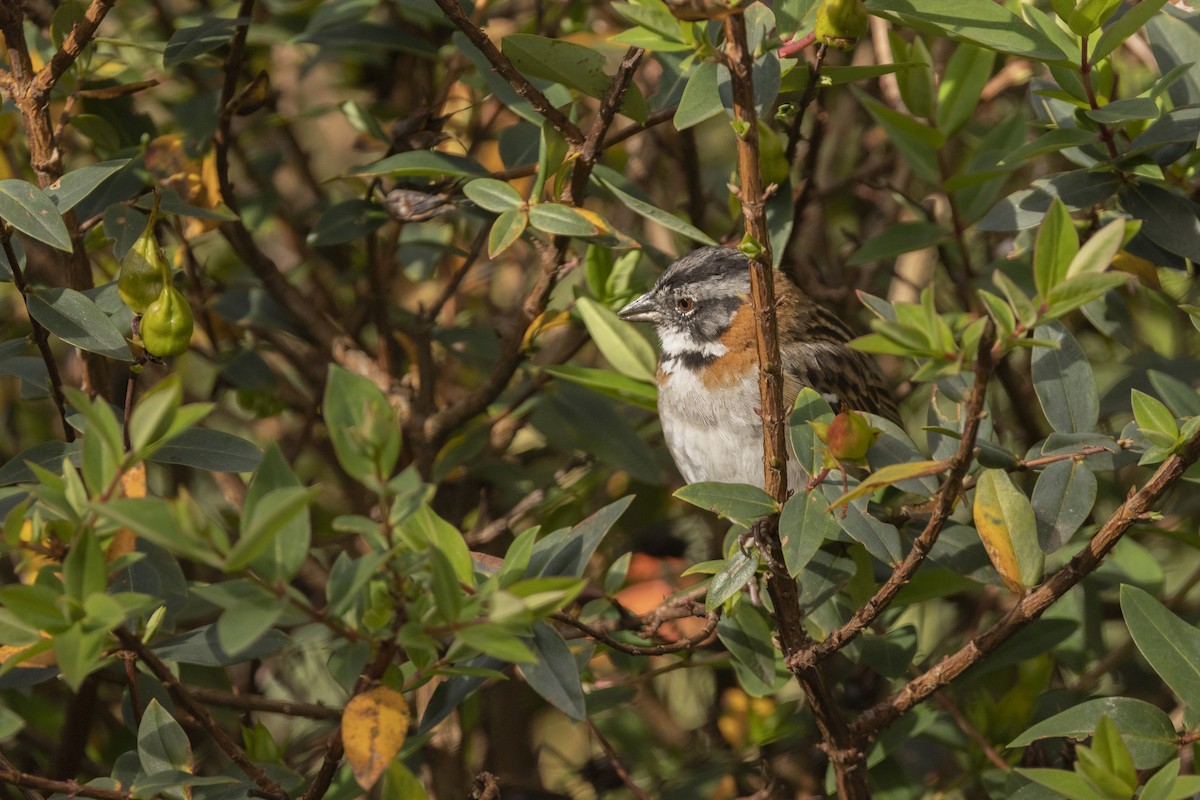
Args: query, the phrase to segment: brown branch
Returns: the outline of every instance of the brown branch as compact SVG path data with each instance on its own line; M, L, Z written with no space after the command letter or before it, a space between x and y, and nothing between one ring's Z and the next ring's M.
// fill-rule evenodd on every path
M66 442L72 442L75 438L74 430L68 421L66 402L62 387L62 380L57 363L49 345L49 337L47 329L28 312L28 295L32 289L19 265L17 256L11 242L12 230L6 223L0 223L0 242L14 278L14 282L26 307L26 312L32 328L32 337L47 370L48 386L52 398L59 413Z
M27 788L67 795L69 797L85 797L100 800L132 800L133 795L127 792L117 791L83 785L74 780L55 780L3 767L0 771L0 783L6 783L19 788ZM23 792L28 799L29 794Z
M885 727L994 651L1016 633L1035 620L1049 607L1101 564L1102 560L1134 523L1144 518L1166 491L1180 479L1187 468L1200 458L1200 432L1162 464L1140 490L1133 491L1075 557L1038 586L1026 592L1014 606L989 628L973 638L957 651L911 681L896 694L866 711L854 722L851 731L857 742L864 743L872 739Z
M781 505L787 498L786 416L783 405L782 372L777 329L769 231L766 223L762 180L759 165L757 116L752 78L752 57L747 47L745 20L740 13L725 18L725 61L731 75L741 200L747 236L756 241L756 251L749 264L751 302L754 311L759 372L760 410L763 426L764 452L764 489ZM869 797L864 753L850 739L847 726L818 667L796 666L792 671L806 694L822 737L824 748L833 765L838 793L843 800L864 800ZM766 559L770 567L766 584L774 606L780 642L786 662L790 662L810 641L804 627L796 582L782 566L784 560L778 530L778 515L756 521L757 540L767 545Z
M644 646L627 643L614 638L603 629L591 626L565 613L557 613L553 616L555 620L575 628L594 641L626 654L636 656L657 656L675 653L694 648L709 639L715 630L718 622L718 616L711 612L707 614L704 628L696 634L675 641L657 645Z
M509 60L491 41L484 30L467 18L457 0L434 0L444 13L484 55L499 75L521 96L527 100L572 145L579 146L584 142L584 136L580 129L561 111L550 103L543 93L518 71Z
M996 332L989 321L980 340L974 382L964 413L964 425L959 447L951 462L948 474L934 499L933 511L922 532L916 537L908 554L868 601L860 607L849 621L833 631L823 641L811 645L797 654L797 666L810 666L837 652L871 625L890 604L897 594L912 578L925 560L950 516L959 497L964 479L973 459L980 424L985 414L984 405L988 385L994 366L991 345Z
M1096 110L1100 109L1091 78L1093 65L1088 58L1089 40L1087 35L1082 35L1081 40L1081 54L1080 67L1082 81L1088 101L1092 109ZM1102 122L1097 122L1098 130L1111 159L1116 160L1120 156L1112 129L1106 124Z
M254 711L321 720L341 720L342 709L321 704L287 700L281 700L250 694L241 694L205 687L189 687L190 692L196 700L212 705L244 711Z
M596 738L610 764L629 792L638 800L652 800L651 796L633 781L619 755L608 740L602 734L592 720L588 719L586 723L589 729Z
M626 52L593 120L587 136L580 149L577 164L573 170L568 192L563 200L579 206L586 192L586 184L603 148L603 140L623 100L645 51L638 47L630 47Z
M125 649L132 651L154 674L186 712L192 716L226 754L261 790L269 800L287 800L288 795L279 783L269 776L263 768L253 762L242 748L223 730L209 711L197 698L189 688L180 683L170 668L136 635L122 628L117 628L114 633Z
M115 3L115 0L92 0L82 17L74 24L60 47L34 77L31 88L34 92L42 96L47 96L60 79L76 60L86 46L90 43L102 21Z

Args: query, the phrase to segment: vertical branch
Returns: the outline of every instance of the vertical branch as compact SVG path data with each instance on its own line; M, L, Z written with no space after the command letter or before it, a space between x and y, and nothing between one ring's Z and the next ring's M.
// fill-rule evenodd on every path
M755 253L749 264L752 306L754 310L759 371L760 407L764 440L764 488L780 504L787 498L787 461L785 415L783 404L782 370L777 327L769 231L766 223L762 180L759 164L757 118L752 78L752 57L747 48L745 22L739 13L725 18L725 62L731 74L741 200L747 236ZM776 516L756 522L756 532L770 568L767 585L774 606L780 642L786 660L805 693L821 733L824 748L833 765L839 797L845 800L862 800L869 797L864 753L855 746L844 719L818 667L799 664L794 657L810 643L803 622L796 584L785 568Z
M46 368L50 394L59 413L66 441L74 441L74 431L68 422L66 403L62 387L62 381L56 361L49 345L47 330L28 311L27 295L31 288L18 262L16 254L11 242L12 231L7 224L0 223L0 243L13 275L15 284L26 306L26 312L32 327L32 337Z

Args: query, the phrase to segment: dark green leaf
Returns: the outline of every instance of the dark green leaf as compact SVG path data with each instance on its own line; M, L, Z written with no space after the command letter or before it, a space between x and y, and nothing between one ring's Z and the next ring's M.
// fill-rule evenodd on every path
M892 259L901 254L935 246L949 236L949 231L939 225L929 222L898 222L890 225L882 232L868 241L854 253L846 263L851 266L859 265L873 261Z
M555 531L539 540L534 547L526 576L581 576L588 560L602 539L632 502L633 496L628 496L612 503L591 515L570 530Z
M639 215L666 228L702 244L715 245L715 241L705 233L672 214L659 208L652 203L643 200L619 187L616 180L610 180L609 177L620 177L618 173L607 172L599 167L593 174L593 178L612 193L625 206Z
M599 225L578 209L558 203L540 203L530 207L528 214L530 224L535 228L549 234L584 238L597 236L608 232L606 228Z
M1064 546L1089 515L1097 497L1097 480L1094 473L1084 464L1073 459L1067 459L1052 464L1039 475L1031 498L1031 502L1037 521L1039 543L1045 553L1050 554Z
M1004 157L1002 163L1014 165L1041 155L1069 148L1080 147L1098 142L1098 136L1095 132L1073 127L1064 127L1051 129L1034 140L1018 148Z
M715 573L706 596L706 607L710 610L718 608L728 599L739 593L755 576L759 562L758 554L754 552L749 553L737 548L719 571Z
M190 428L171 438L168 443L155 450L149 460L160 463L176 464L216 472L249 472L257 468L262 459L262 451L252 443L235 435L216 430L200 428Z
M1129 121L1136 120L1155 119L1159 116L1160 112L1155 101L1149 98L1131 98L1111 102L1097 109L1085 109L1084 114L1096 122L1108 124L1118 124Z
M856 96L869 113L885 130L891 143L918 176L930 183L937 184L941 178L941 169L937 154L945 141L944 136L937 130L893 109L855 88Z
M514 243L524 231L528 224L528 214L522 209L513 209L501 213L493 223L489 233L488 246L489 257L495 257L504 251Z
M1173 723L1165 712L1145 701L1126 697L1108 697L1089 700L1035 724L1007 745L1011 747L1024 747L1039 739L1051 737L1063 737L1081 740L1091 736L1100 717L1107 716L1114 722L1139 769L1148 769L1160 765L1176 753L1177 737Z
M966 44L960 44L945 67L938 90L936 121L938 130L948 137L956 133L970 118L980 101L984 86L991 77L996 54L992 51Z
M81 349L124 361L132 361L132 355L124 337L107 315L97 307L95 303L85 295L70 288L38 289L26 297L30 314L49 331L64 341Z
M131 159L117 159L91 165L69 172L46 188L45 193L51 200L61 214L73 208L117 172L130 163Z
M537 656L532 663L519 665L518 669L529 686L551 704L575 720L586 719L586 711L577 664L568 646L560 634L544 622L539 622L533 628L532 648Z
M461 156L429 150L418 150L397 154L354 170L351 174L359 176L416 177L461 177L465 178L487 176L488 172L474 160Z
M1119 193L1120 202L1126 210L1142 221L1141 232L1159 247L1194 261L1200 261L1200 207L1175 192L1147 182L1141 182L1123 187Z
M183 729L159 703L156 699L151 699L144 711L138 728L137 745L139 761L142 769L145 773L150 774L166 770L190 771L192 766L192 755L189 741Z
M657 391L653 383L633 379L609 370L596 369L567 364L542 367L543 372L577 384L650 411L655 411L657 407Z
M797 576L806 566L824 541L836 537L839 527L833 513L829 511L824 497L805 491L801 488L787 500L780 515L779 532L786 566L790 575Z
M307 238L309 244L316 247L330 246L360 239L376 230L389 220L388 212L377 204L360 199L352 199L332 206L321 214Z
M1104 29L1093 48L1091 56L1092 63L1097 63L1130 37L1160 10L1167 0L1141 0L1141 2L1125 8L1123 13ZM1163 66L1164 71L1168 68Z
M1056 342L1059 348L1041 347L1033 349L1031 357L1031 373L1035 391L1048 420L1056 431L1071 433L1086 433L1095 429L1099 415L1099 400L1094 376L1086 356L1066 327L1057 321L1037 326L1034 333L1036 338Z
M35 481L35 475L27 464L31 463L57 474L61 470L64 458L69 459L77 468L81 463L81 445L79 441L68 443L56 440L48 440L32 446L7 461L0 469L0 487L20 483Z
M740 603L732 614L721 619L717 627L718 636L733 658L748 670L751 675L765 687L770 688L774 683L778 656L773 644L774 629L765 610L750 603ZM751 691L759 687L742 685L751 695L762 695L763 691Z
M396 417L382 391L369 380L335 365L330 365L323 405L323 415L339 462L350 476L363 483L382 483L389 478L400 455L400 431Z
M239 25L248 25L250 21L249 17L231 18L206 17L200 24L176 30L169 40L163 53L163 65L168 70L217 49L230 41Z
M243 652L233 655L226 652L218 643L216 624L201 627L155 645L153 649L160 658L169 661L213 667L227 666L262 658L280 651L292 643L290 638L277 629L268 630L266 634Z
M506 182L489 178L481 178L469 182L463 186L463 191L467 198L482 208L497 214L520 209L524 202L523 198L511 185Z
M595 98L603 98L613 80L604 72L605 60L602 54L590 48L561 39L552 39L531 34L515 33L504 36L501 45L502 51L520 71L527 75L554 81L575 89ZM647 114L645 99L636 85L630 84L622 103L621 112L636 121L644 122Z
M1156 393L1165 403L1174 417L1188 417L1200 415L1200 393L1190 385L1168 374L1154 370L1149 370L1147 375Z
M61 217L63 210L59 209L48 195L32 183L16 179L0 179L0 217L15 229L37 240L63 251L69 252L73 249L70 236Z
M1200 709L1200 632L1177 616L1145 591L1130 585L1122 585L1120 592L1121 609L1133 640L1150 665L1190 709Z
M674 496L691 504L746 525L761 517L775 513L779 508L773 499L760 488L746 484L729 484L713 482L699 482L684 486L675 492Z

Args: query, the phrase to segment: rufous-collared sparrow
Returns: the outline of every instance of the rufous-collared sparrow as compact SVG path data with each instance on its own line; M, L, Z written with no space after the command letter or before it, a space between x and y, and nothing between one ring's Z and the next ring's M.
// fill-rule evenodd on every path
M763 446L756 337L746 256L733 248L703 247L673 262L650 290L618 311L621 319L653 323L662 345L657 375L659 412L666 443L686 482L710 481L763 485ZM784 377L784 401L789 408L803 386L820 392L836 410L846 408L874 413L897 421L896 407L869 356L846 346L854 336L837 317L802 293L791 281L777 271L775 282L778 326ZM789 463L789 484L795 486L801 475L794 457Z

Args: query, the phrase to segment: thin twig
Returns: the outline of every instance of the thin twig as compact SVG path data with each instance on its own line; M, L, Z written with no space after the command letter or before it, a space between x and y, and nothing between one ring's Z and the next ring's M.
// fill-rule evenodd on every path
M105 789L83 785L74 780L55 780L3 767L0 771L0 783L5 783L18 787L26 787L66 795L70 797L85 797L97 800L132 800L133 795L126 792ZM25 794L27 798L37 798L41 796Z
M638 800L652 800L651 796L637 785L632 779L616 751L611 744L602 734L592 720L588 719L586 723L589 729L596 738L610 764L629 792Z
M584 134L565 114L556 107L523 75L513 65L490 40L484 30L467 18L457 0L435 0L448 19L453 22L484 55L496 71L517 93L528 101L570 143L579 147L584 141Z
M251 760L245 751L223 730L209 711L195 696L190 689L182 684L167 665L136 635L122 628L118 628L114 632L123 647L133 652L154 674L186 712L190 714L228 756L262 791L269 800L287 800L288 796L280 784L268 775L266 771Z
M994 367L991 344L996 332L989 322L980 340L973 387L964 411L964 426L958 450L950 464L949 472L935 498L933 511L922 532L916 538L909 553L868 601L860 607L849 621L833 631L823 640L797 653L795 657L798 666L810 666L840 650L872 624L919 569L949 518L958 499L965 476L974 456L976 440L984 413L984 404L988 384Z
M703 643L711 637L719 621L717 614L709 613L706 618L705 626L696 634L668 643L646 646L630 644L614 638L604 630L589 625L564 613L556 613L553 619L577 629L594 641L626 654L636 656L655 656L671 654L691 649Z
M10 267L17 288L26 307L26 312L32 328L32 337L47 370L48 386L52 398L59 413L66 442L72 442L75 438L74 430L68 421L66 401L62 386L62 379L50 345L48 331L28 310L28 297L32 289L21 268L11 242L12 230L6 223L0 223L0 242Z

